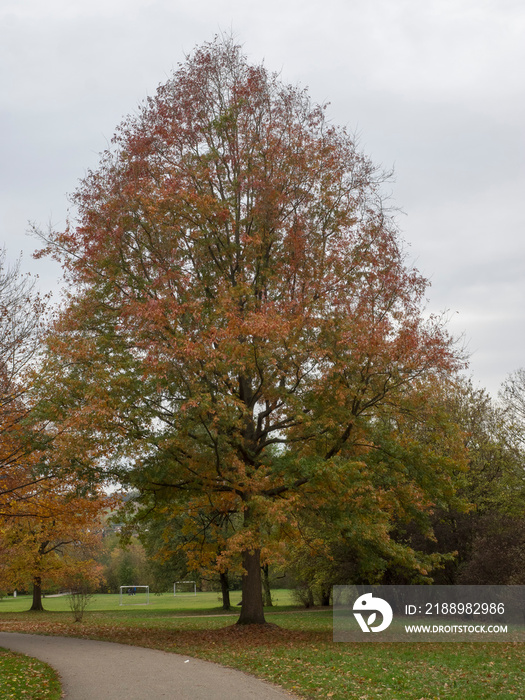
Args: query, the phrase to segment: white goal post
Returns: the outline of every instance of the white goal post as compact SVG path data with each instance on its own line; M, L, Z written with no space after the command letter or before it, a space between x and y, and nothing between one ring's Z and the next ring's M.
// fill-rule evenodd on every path
M120 605L149 605L149 586L141 585L128 585L126 586L120 586Z
M197 593L196 586L196 581L178 581L174 583L174 596L191 595L195 595L195 597Z

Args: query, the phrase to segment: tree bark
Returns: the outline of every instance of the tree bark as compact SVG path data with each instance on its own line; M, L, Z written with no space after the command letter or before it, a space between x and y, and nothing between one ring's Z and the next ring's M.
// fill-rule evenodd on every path
M220 572L220 579L222 598L222 610L231 610L231 606L229 590L229 582L228 575L227 571L225 572Z
M304 594L301 594L303 604L305 608L309 608L315 606L314 596L312 588L308 585L304 590Z
M263 603L265 607L272 607L273 605L269 580L269 566L267 562L262 568L263 578L262 576L263 596Z
M33 579L33 594L32 605L30 609L32 611L45 611L42 604L42 600L41 577L36 575Z
M242 603L241 612L237 624L266 624L264 613L262 595L261 570L260 561L260 549L250 551L246 550L242 552L242 560L243 566L246 572L242 578Z

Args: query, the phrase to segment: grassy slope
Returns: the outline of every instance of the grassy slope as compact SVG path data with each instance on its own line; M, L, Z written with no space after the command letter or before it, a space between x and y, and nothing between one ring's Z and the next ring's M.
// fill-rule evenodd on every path
M146 646L196 656L239 668L279 684L306 698L332 698L336 700L432 700L444 698L467 700L525 698L525 657L523 645L509 644L338 644L332 642L332 611L291 611L287 592L276 592L278 605L274 611L268 611L267 619L276 625L262 628L233 626L237 616L219 614L217 594L201 594L195 598L152 597L150 606L118 606L118 596L97 596L92 602L82 623L73 623L64 598L45 599L46 613L27 613L28 600L22 598L0 601L0 629L81 636Z

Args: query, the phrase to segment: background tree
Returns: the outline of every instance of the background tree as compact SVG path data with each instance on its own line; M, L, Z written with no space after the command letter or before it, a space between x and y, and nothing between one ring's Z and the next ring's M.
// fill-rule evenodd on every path
M476 427L472 431L475 462L473 473L475 492L473 496L476 506L469 519L469 535L467 541L470 546L458 571L457 583L480 585L516 585L525 583L524 563L525 531L525 455L524 451L525 409L525 370L519 369L510 375L502 385L499 406L489 402L485 393L482 405L483 415L476 415ZM480 429L485 432L480 439ZM479 463L484 466L480 470Z
M494 402L486 391L473 385L471 381L457 380L443 397L443 409L447 411L453 424L461 431L468 460L468 467L458 484L458 496L471 505L467 509L453 505L447 508L438 505L430 518L434 540L425 538L415 522L398 532L415 547L427 553L447 552L456 553L432 573L433 582L442 584L469 583L482 585L516 582L516 566L508 566L511 559L508 547L502 549L502 542L513 537L518 548L523 527L525 486L524 471L525 457L514 436L514 430L507 410ZM519 556L513 560L518 567ZM406 582L406 575L400 582Z
M298 513L299 529L303 535L301 539L290 536L288 545L289 569L298 583L298 595L305 604L329 604L332 585L346 584L430 583L436 570L452 558L451 550L441 544L436 547L434 530L435 514L465 513L468 504L458 494L465 485L468 454L463 444L464 432L447 406L447 400L454 387L452 383L430 379L414 382L402 405L381 411L370 430L366 443L361 444L361 461L356 464L345 509L326 490L326 504ZM418 540L407 536L407 532L418 531Z
M227 610L231 607L229 593L232 574L240 575L240 565L238 560L234 569L231 561L223 562L222 555L228 540L243 523L238 514L228 514L202 509L180 516L174 508L169 492L163 495L159 489L152 493L144 492L138 499L128 502L128 507L119 513L125 523L124 531L136 532L145 548L150 568L157 585L163 585L159 590L170 590L176 580L197 580L199 586L206 588L220 586L223 609Z
M19 588L32 588L33 596L31 610L43 611L42 596L43 587L51 585L65 585L80 578L97 586L101 579L101 566L95 561L94 556L101 545L103 524L103 519L114 500L99 493L91 495L79 493L78 484L54 481L51 488L49 484L31 499L31 513L23 512L0 523L0 581L4 587Z
M380 197L384 176L357 149L352 137L326 120L323 108L312 104L305 91L284 84L262 66L250 65L238 46L227 38L199 47L138 114L123 121L96 171L88 173L73 198L79 216L62 232L49 232L46 249L63 262L71 287L69 302L49 344L46 393L55 392L53 419L85 461L141 491L169 491L173 514L191 523L193 512L240 514L243 525L224 543L223 564L240 557L244 573L240 623L262 623L261 562L270 561L281 546L275 532L282 526L294 527L297 509L326 501L326 492L342 506L360 499L360 470L372 474L372 432L384 413L400 412L416 379L447 375L459 366L456 351L440 320L421 314L427 281L407 265L397 230ZM434 482L424 477L415 492L413 509L428 507L419 490L444 480L440 475ZM377 493L375 508L389 507ZM416 463L411 477L419 482Z
M10 509L18 500L27 501L28 495L35 493L35 487L45 481L44 475L35 471L35 460L32 456L35 440L41 438L38 428L28 432L25 428L30 412L30 405L27 399L28 384L27 373L32 364L36 361L46 323L45 304L35 291L33 281L21 275L19 262L12 266L7 265L6 250L1 250L0 255L0 519L10 516Z
M43 582L56 582L75 572L87 580L97 576L97 566L86 558L100 536L100 516L111 500L95 489L86 493L86 484L64 474L57 461L52 465L46 460L48 448L56 433L56 428L36 418L33 413L31 376L37 367L46 324L45 301L39 297L30 278L21 275L19 262L10 268L6 261L6 254L4 250L0 254L0 568L0 581L3 586L16 587L33 586L33 609L42 610L41 594Z
M144 548L136 538L131 539L125 544L121 542L118 534L114 533L104 536L104 546L103 551L97 559L103 566L104 577L107 591L118 594L121 586L140 585L148 585L153 588L154 582ZM170 590L168 586L160 590Z
M500 398L508 420L510 431L515 442L522 447L525 445L525 368L520 368L509 375L503 384L500 393Z

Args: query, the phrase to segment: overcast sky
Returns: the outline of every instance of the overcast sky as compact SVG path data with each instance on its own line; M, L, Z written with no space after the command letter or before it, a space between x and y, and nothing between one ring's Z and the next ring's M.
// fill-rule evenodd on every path
M396 169L391 188L394 203L404 212L398 219L413 263L430 281L428 310L450 312L450 331L464 336L471 354L470 373L476 383L495 393L508 373L525 365L525 8L524 0L266 0L258 3L237 0L0 0L0 232L12 261L23 251L23 269L39 275L42 290L57 288L60 270L49 261L32 261L31 254L39 243L27 236L28 222L63 227L68 207L67 197L89 167L95 167L117 124L164 81L195 45L210 40L219 32L233 33L254 63L263 60L269 69L280 71L283 81L307 86L315 102L330 101L329 116L359 135L360 147L378 164Z

